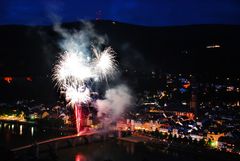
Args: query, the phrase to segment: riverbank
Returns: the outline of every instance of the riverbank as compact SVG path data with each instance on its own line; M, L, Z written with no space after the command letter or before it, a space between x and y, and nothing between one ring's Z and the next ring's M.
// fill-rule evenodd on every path
M14 124L20 124L24 125L27 124L31 125L35 125L37 124L33 121L22 121L14 120L0 119L0 123L5 124L3 123Z
M189 156L189 155L193 156L197 158L204 158L204 160L211 158L214 160L223 161L227 160L236 161L240 160L240 156L236 154L229 153L221 151L218 151L215 149L208 148L204 146L200 146L193 144L189 144L177 143L167 140L162 140L147 136L137 135L133 135L131 136L130 136L118 138L118 140L127 142L132 143L142 143L147 147L155 151L166 151L171 153L175 153L180 155Z

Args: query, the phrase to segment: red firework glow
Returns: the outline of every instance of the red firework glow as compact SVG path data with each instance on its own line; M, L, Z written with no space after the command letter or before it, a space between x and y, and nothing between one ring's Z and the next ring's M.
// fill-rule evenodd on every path
M76 154L75 159L75 161L86 161L87 160L85 156L81 154L77 153L79 154Z
M78 135L79 134L81 129L81 122L82 108L80 104L78 103L79 104L76 103L74 107L76 122L76 127Z

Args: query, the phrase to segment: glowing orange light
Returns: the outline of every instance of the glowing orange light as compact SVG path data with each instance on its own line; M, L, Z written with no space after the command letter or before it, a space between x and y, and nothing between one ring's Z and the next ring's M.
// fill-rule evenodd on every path
M32 81L32 77L26 77L27 82L28 81Z
M220 48L221 46L217 44L215 45L209 45L205 47L209 49L214 48Z
M4 77L4 79L3 77L4 81L8 82L6 83L11 83L11 82L13 79L13 77Z
M185 88L189 88L190 87L190 83L186 83L188 84L184 84L183 87Z

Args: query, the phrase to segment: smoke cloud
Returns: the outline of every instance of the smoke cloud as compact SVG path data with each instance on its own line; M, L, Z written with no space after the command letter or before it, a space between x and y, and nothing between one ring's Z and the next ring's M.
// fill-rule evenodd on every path
M96 103L96 107L98 111L98 117L101 117L106 115L112 119L108 119L112 121L113 121L119 117L126 109L127 108L131 106L132 102L132 98L131 93L128 87L127 86L122 84L123 85L119 85L114 88L108 89L105 94L105 99L103 100L97 100Z
M74 52L72 53L77 53L82 52L79 54L85 54L87 57L90 52L91 46L93 46L99 49L104 45L106 45L108 41L108 39L106 35L104 36L100 35L95 32L93 24L92 24L89 22L81 21L81 30L77 30L75 29L69 30L65 29L60 26L60 23L56 23L54 27L54 31L55 31L61 35L63 39L60 42L60 46L63 51Z
M62 36L62 39L59 44L61 50L70 52L71 53L75 53L85 59L86 58L91 57L92 52L90 47L94 46L96 50L101 50L101 46L102 47L107 44L107 36L103 36L99 35L95 32L92 23L83 22L83 26L81 26L81 30L68 30L61 27L59 22L54 26L54 30ZM126 85L121 84L114 87L106 90L105 93L104 99L98 99L94 104L98 111L97 116L105 125L114 121L129 107L131 106L132 100L131 92ZM91 91L92 88L89 82L85 82ZM105 87L101 86L101 90ZM108 86L109 82L107 81ZM117 72L113 73L116 74ZM100 91L95 91L98 92Z

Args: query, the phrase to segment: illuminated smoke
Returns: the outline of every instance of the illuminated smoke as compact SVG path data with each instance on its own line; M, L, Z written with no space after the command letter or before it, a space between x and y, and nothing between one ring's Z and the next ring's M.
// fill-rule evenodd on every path
M112 88L106 91L105 98L105 99L96 101L96 105L98 112L98 117L101 117L105 115L109 115L110 119L108 120L115 121L126 109L126 108L130 107L132 103L131 104L133 98L132 97L129 88L125 85L119 85L114 88Z

